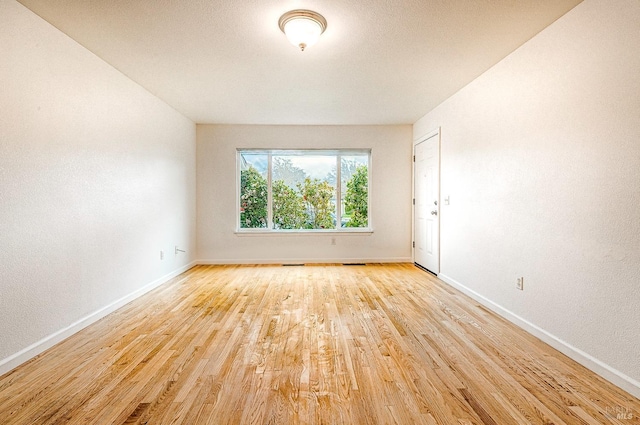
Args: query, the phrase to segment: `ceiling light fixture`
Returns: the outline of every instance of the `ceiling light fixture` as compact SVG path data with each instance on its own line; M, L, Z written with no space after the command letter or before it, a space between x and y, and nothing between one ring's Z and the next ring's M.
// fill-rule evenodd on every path
M327 23L324 17L314 11L299 9L287 12L281 16L278 23L281 30L286 35L288 39L293 45L298 47L303 51L317 42L320 36L326 30Z

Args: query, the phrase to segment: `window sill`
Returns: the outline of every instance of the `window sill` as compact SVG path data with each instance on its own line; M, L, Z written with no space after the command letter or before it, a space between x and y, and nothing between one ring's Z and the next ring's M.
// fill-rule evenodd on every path
M335 236L339 235L344 236L356 236L354 235L368 236L373 234L373 229L364 229L358 230L354 229L344 230L290 230L292 231L282 230L274 231L259 229L255 230L237 230L234 232L236 236L243 237L248 236L250 237L257 236L261 237L266 236L274 236L279 237L283 236L288 237L295 236L293 237L308 236Z

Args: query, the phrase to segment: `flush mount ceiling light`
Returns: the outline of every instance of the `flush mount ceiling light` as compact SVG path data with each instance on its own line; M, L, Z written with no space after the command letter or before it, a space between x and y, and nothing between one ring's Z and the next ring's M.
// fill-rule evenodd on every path
M299 9L287 12L281 16L278 23L280 28L294 46L298 47L303 51L317 42L320 36L326 30L327 23L324 17L314 11Z

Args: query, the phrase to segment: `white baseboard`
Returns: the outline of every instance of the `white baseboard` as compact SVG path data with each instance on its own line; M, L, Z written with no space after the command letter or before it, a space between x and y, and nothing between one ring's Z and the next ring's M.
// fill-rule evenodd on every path
M58 343L104 317L137 298L165 283L175 277L195 266L198 262L191 262L129 294L90 314L66 327L55 332L14 354L4 359L0 360L0 375L5 373L24 363Z
M438 278L472 298L497 314L531 334L605 379L636 397L640 398L640 382L637 381L581 350L562 340L554 335L506 309L446 275L440 274Z
M29 346L22 350L0 361L0 376L41 353L72 335L104 317L137 298L165 283L196 265L253 264L319 263L397 263L412 262L412 258L398 257L397 258L355 259L294 259L230 260L198 260L190 263L164 276L125 296ZM640 383L612 367L564 341L552 334L519 316L488 299L446 275L437 275L441 280L464 293L493 311L551 346L636 397L640 398Z
M257 264L303 264L326 263L337 263L341 264L346 263L413 263L411 257L387 257L383 258L299 258L295 259L289 258L246 259L227 259L219 260L203 259L197 260L197 264L206 265L234 265Z
M237 260L197 260L177 269L170 273L119 299L82 318L66 327L53 333L10 356L0 360L0 375L4 374L45 351L53 346L139 297L154 289L193 267L200 264L206 265L241 264L323 263L376 263L411 262L411 258L399 258L357 259L297 259L293 260L287 259Z

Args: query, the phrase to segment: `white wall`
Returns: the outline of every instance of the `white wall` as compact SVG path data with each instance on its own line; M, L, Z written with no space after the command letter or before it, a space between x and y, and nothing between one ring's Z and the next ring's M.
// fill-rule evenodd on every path
M636 0L586 0L414 125L414 139L440 125L442 129L442 197L451 196L451 205L441 208L442 279L459 286L518 323L631 392L640 393L640 261L640 3ZM516 279L523 275L525 291L515 290Z
M11 0L0 0L0 88L0 249L0 373L8 370L135 296L188 266L195 257L195 124L191 122L18 3ZM176 257L173 250L176 244L189 252ZM165 260L160 260L160 249L166 252Z
M198 257L201 262L210 263L344 262L355 261L411 261L411 189L410 185L411 177L411 126L253 126L231 125L197 125L197 185L198 211L197 215ZM275 235L243 236L236 234L236 148L372 148L371 216L374 234L344 235L333 233L329 235ZM336 246L331 246L331 238L336 238Z

